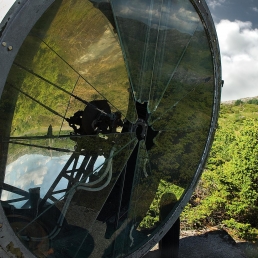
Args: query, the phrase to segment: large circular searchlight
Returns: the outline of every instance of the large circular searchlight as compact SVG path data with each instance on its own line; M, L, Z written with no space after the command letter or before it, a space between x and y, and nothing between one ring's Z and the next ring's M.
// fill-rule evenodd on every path
M215 28L205 0L129 0L92 1L84 0L17 0L0 25L0 186L1 200L0 215L2 256L31 257L141 257L160 241L176 221L190 197L203 169L211 146L216 125L220 100L221 78L220 54Z

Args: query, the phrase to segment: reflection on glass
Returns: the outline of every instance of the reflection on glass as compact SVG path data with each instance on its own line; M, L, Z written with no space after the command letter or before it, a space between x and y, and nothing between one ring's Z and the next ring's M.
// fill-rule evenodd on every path
M49 139L44 140L30 139L33 143L27 145L28 140L13 140L10 146L15 145L20 146L18 155L22 155L7 166L4 186L7 191L3 191L1 198L2 204L6 210L7 217L10 217L12 227L12 209L26 217L26 222L21 223L16 219L15 223L18 234L25 244L36 245L47 239L55 246L55 255L73 252L68 244L67 246L67 238L73 237L72 245L79 247L83 244L85 240L92 237L88 235L92 228L96 220L102 221L103 230L105 228L104 219L97 217L109 194L117 180L135 145L135 140L132 133L125 134L110 134L104 139L98 136L93 136L75 137L71 139L57 139ZM65 141L76 143L76 150L70 155L63 155L61 146L66 145ZM41 238L31 229L37 226L38 221L47 228L47 235ZM35 154L44 144L48 140L52 141L52 146L56 146L49 150L43 149L42 154ZM43 251L35 247L32 251L36 254ZM81 248L73 250L75 253L82 252ZM9 150L8 157L15 155ZM66 223L70 223L68 234ZM30 228L30 235L27 234ZM77 227L80 227L79 233ZM21 198L25 200L20 201Z
M59 7L56 14L51 23L51 26L45 30L45 25L49 19L50 9L49 14L44 15L34 27L30 34L35 37L39 38L48 49L67 63L79 75L91 86L92 90L95 89L95 96L100 95L106 98L114 109L119 110L126 116L127 115L128 97L129 93L128 90L130 86L128 79L120 46L113 27L103 14L96 8L95 9L90 1L71 1L64 0L60 6L60 2L55 0L55 5ZM133 122L135 119L135 113L134 116L127 118ZM53 11L55 6L51 7Z
M138 248L143 241L147 241L149 234L154 234L162 222L178 205L183 195L187 190L198 168L206 143L211 121L214 93L213 65L210 48L202 22L189 1L165 1L161 3L157 1L126 1L114 0L112 4L118 28L118 33L121 40L135 99L141 103L147 102L148 115L146 117L149 127L146 139L146 146L140 144L139 149L144 149L138 155L129 213L129 220L126 230L116 240L116 250L125 254ZM139 160L144 157L148 157L149 177L144 176L145 167L139 165ZM138 108L138 116L143 113ZM148 133L153 136L148 138ZM140 198L142 193L145 198Z
M199 22L199 18L190 1L162 1L162 3L158 1L130 1L114 0L112 3L117 23L119 29L119 33L127 61L129 75L131 79L135 97L137 101L141 102L149 101L149 110L151 111L155 109L170 82L179 63L184 55L189 42L197 27Z
M11 68L0 102L0 169L1 201L11 225L23 243L38 257L123 257L136 250L152 236L158 232L163 223L174 211L187 191L201 161L209 131L213 105L214 79L211 52L201 20L189 0L175 1L167 0L163 1L115 0L110 2L73 0L56 0L35 25L25 40Z
M148 228L147 230L143 230L140 226L140 224L146 216L146 212L147 213L153 201L159 182L161 178L155 170L151 165L150 158L145 145L145 141L140 141L139 144L135 170L135 174L133 182L131 197L127 220L127 227L117 237L115 243L115 251L126 254L140 244L143 240L147 239L152 230ZM123 223L122 219L119 223Z
M214 86L212 60L210 53L209 44L206 38L206 33L200 24L192 37L184 56L181 61L162 98L155 112L154 111L149 119L150 123L155 130L176 130L180 129L191 130L197 130L200 128L208 128L210 125L210 121L212 109Z

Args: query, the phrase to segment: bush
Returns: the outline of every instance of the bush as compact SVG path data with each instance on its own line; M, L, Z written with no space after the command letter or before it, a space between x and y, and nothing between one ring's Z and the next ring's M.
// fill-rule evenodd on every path
M201 197L201 200L196 204L195 200L198 195L198 191L194 194L192 199L182 215L183 218L187 218L189 225L197 227L203 225L214 225L220 223L225 225L230 228L234 229L240 237L248 239L254 239L258 237L258 223L257 219L258 209L258 124L257 120L251 119L246 119L240 126L226 124L218 129L206 168L204 172L200 183L206 195Z
M239 99L235 101L235 106L238 106L242 104L244 102L240 99Z
M253 104L258 105L258 99L251 99L246 102L249 104Z

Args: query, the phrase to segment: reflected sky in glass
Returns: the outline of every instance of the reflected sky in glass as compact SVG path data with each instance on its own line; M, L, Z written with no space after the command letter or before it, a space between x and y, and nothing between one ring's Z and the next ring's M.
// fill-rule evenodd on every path
M151 26L151 28L158 28L159 30L177 28L180 32L191 33L196 28L195 23L198 22L198 19L194 10L189 9L189 5L185 3L185 6L174 1L169 1L163 5L162 9L159 9L157 3L153 2L151 5L149 0L140 1L113 1L116 11L116 15L124 18L128 18L132 19L137 20ZM150 22L150 17L151 19L151 25Z
M6 167L5 182L6 183L29 192L30 188L40 187L40 197L43 198L47 192L54 181L56 177L60 172L70 157L70 155L65 155L57 157L53 157L34 154L27 154L20 157ZM94 164L94 173L96 173L100 170L102 165L105 161L104 156L99 156ZM18 197L18 195L7 191L3 191L1 198L2 201L13 199ZM61 190L66 188L68 181L63 177L55 188L55 190ZM26 201L21 202L12 204L17 208L20 208ZM54 196L58 199L64 196L64 194L61 193ZM82 162L83 156L79 156L78 167ZM72 169L72 163L68 169ZM89 178L85 181L88 182Z

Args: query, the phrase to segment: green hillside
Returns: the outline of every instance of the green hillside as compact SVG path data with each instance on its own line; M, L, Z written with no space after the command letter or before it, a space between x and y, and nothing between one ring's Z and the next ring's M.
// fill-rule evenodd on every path
M258 99L253 99L246 101L238 100L230 104L221 104L220 116L214 142L211 151L207 164L200 181L188 205L182 215L183 228L197 228L209 226L220 225L226 228L237 236L245 239L257 241L258 235L258 223L257 219L258 209Z

